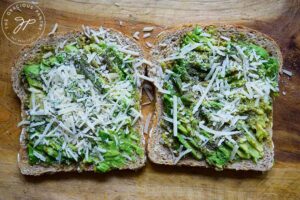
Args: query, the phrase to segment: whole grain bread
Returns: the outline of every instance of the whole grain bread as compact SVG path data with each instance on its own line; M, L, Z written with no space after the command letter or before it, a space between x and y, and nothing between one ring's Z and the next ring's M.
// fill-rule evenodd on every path
M85 33L78 31L73 32L59 35L54 35L43 38L37 41L34 45L23 48L19 53L15 61L14 65L12 69L12 76L13 88L15 92L19 98L21 102L21 115L22 119L26 119L26 113L24 109L24 105L27 98L28 100L28 95L25 90L24 85L22 82L20 74L23 68L26 61L34 59L35 55L41 50L41 46L46 45L50 45L62 43L66 40L69 42L73 42L80 36ZM22 174L27 175L32 175L36 176L47 173L65 172L72 171L94 171L94 165L84 166L79 164L67 165L41 165L43 164L35 165L31 165L29 164L26 139L27 137L26 127L23 125L20 137L20 149L18 155L18 165ZM115 30L111 29L106 29L108 33L108 37L112 39L118 41L116 42L122 46L127 46L128 44L128 49L139 53L138 58L142 59L144 56L142 49L139 46L134 40L119 32ZM135 170L140 168L144 166L146 161L146 154L143 157L119 169L128 169ZM142 130L142 123L140 119L135 126L136 130L140 133L141 141L140 145L144 150L145 146L145 141ZM145 66L141 66L139 74L145 74ZM140 86L139 91L142 95L142 89Z
M148 140L147 150L149 159L153 162L158 164L171 165L201 167L209 167L205 160L196 160L191 157L182 158L177 164L174 164L174 157L171 151L163 145L161 135L162 129L159 124L162 114L163 108L162 97L160 93L156 91L155 119L153 127L156 127ZM179 49L179 44L180 40L185 34L193 29L197 25L195 25L186 25L174 28L160 34L154 47L151 53L152 59L154 66L159 66L158 60L168 57ZM282 55L279 47L273 39L262 33L246 27L237 25L214 25L217 31L222 33L223 36L229 37L233 34L238 34L243 33L248 38L258 45L263 47L273 56L279 59L280 72L282 67L283 61ZM244 160L227 165L225 168L239 170L244 170L267 171L273 166L274 160L274 145L272 139L272 122L268 130L270 135L270 139L264 142L264 157L256 163L250 160ZM159 71L158 67L148 68L148 75L153 78L157 78ZM200 27L204 28L208 25L198 25Z

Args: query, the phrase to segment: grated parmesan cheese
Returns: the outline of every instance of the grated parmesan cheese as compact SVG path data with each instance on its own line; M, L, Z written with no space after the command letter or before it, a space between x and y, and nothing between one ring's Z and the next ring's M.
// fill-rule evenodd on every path
M179 155L176 159L175 157L174 164L176 164L186 155L192 151L191 149L188 149L182 152L181 151Z
M285 69L282 69L282 72L287 75L291 77L292 75L293 77L293 73L292 72Z
M142 35L144 36L143 37L144 39L150 37L151 35L151 33L146 33Z
M153 44L149 42L146 42L146 46L149 48L152 48L153 46Z
M53 35L56 31L58 27L58 23L55 23L52 29L48 34L48 36Z
M133 36L134 39L139 40L140 38L139 37L140 31L139 33L138 31L134 33Z
M173 133L176 138L177 134L177 130L178 132L177 123L178 123L177 118L177 96L173 96Z
M150 112L147 116L144 127L144 131L143 131L146 135L148 132L148 131L150 123L152 116L152 115Z
M219 68L217 68L214 73L213 76L210 81L204 92L197 103L193 109L193 114L195 114L198 110L207 94L211 88L213 83L214 82L219 71Z
M144 27L143 30L143 32L150 32L154 30L154 27Z

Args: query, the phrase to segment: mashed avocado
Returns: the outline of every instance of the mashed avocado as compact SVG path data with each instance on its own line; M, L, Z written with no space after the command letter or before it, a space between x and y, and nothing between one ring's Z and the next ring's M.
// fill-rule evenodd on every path
M171 94L163 94L163 101L164 115L172 119L174 115L173 104L173 95L178 97L177 111L177 135L173 131L173 124L166 120L161 122L161 126L164 130L162 139L164 144L174 152L177 157L186 149L190 149L189 154L198 160L205 159L208 164L220 169L231 163L246 159L250 159L256 162L264 156L263 149L264 141L271 139L267 129L272 124L272 97L278 94L278 60L270 55L267 50L242 34L233 34L229 36L211 26L204 29L197 27L182 37L178 53L178 58L160 62L165 74L163 87Z

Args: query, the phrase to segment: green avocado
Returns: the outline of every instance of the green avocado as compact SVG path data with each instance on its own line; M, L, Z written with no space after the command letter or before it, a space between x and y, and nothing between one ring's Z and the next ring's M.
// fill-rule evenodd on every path
M222 145L215 150L208 153L207 152L206 159L207 163L211 165L215 166L219 169L222 169L224 165L226 165L230 160L231 151L226 147L223 145Z
M71 44L67 45L64 47L65 52L70 53L75 53L79 51L74 45L69 45Z
M31 145L28 144L27 149L28 147L28 151L29 163L31 164L35 164L39 161L38 158L35 157L33 153L34 150Z
M269 57L269 53L263 48L259 46L252 44L250 44L249 47L250 49L254 49L256 53L257 54L263 58L266 59Z
M50 147L44 146L44 152L45 152L50 156L54 158L58 157L58 152L54 149Z
M272 57L270 57L264 65L265 67L265 69L264 69L267 76L272 79L278 79L279 67L279 63L277 59Z
M179 134L178 133L177 137L180 142L186 149L190 149L192 154L195 158L199 160L202 159L202 154L197 151L191 146L187 140L185 140L183 136Z
M27 82L30 86L40 88L42 89L42 83L37 79L39 79L40 69L40 65L36 64L32 64L30 65L25 65L23 69L23 72L26 78Z
M250 155L252 159L256 162L258 159L262 157L262 153L259 152L255 149L248 143L246 142L239 144L239 146L245 153Z
M104 173L110 171L111 169L110 165L106 162L102 162L98 164L95 166L95 171L101 172Z

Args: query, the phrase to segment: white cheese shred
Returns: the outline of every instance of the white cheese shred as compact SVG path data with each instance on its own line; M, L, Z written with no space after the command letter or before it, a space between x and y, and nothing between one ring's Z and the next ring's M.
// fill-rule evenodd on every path
M178 123L177 118L177 96L173 96L173 133L176 138L177 134L177 130L178 132L177 123Z
M26 120L22 120L22 121L18 123L17 127L19 127L25 125L29 125L30 123L30 121Z
M134 33L133 36L134 39L139 40L140 38L139 37L140 31L139 33L138 31Z
M144 127L144 133L147 134L148 134L149 127L152 116L152 115L150 112L147 116Z
M292 75L293 77L293 73L292 72L285 69L282 69L282 72L287 75L291 77Z
M48 36L53 35L54 35L58 27L58 23L55 23L52 29L48 34Z
M232 161L234 159L239 147L238 145L235 145L231 153L230 157L230 161Z
M215 80L219 71L219 68L217 68L214 73L213 76L210 81L204 92L201 96L199 100L193 109L193 114L195 114L198 110L201 105L207 94L211 88L213 84L213 83Z
M192 151L191 149L188 149L180 153L178 157L176 159L175 157L174 164L176 164L186 155Z
M210 128L206 126L201 122L199 123L199 127L203 130L208 132L214 135L214 138L222 136L226 136L231 135L238 134L241 132L239 131L217 131Z
M154 30L154 27L144 27L143 30L143 32L150 32Z
M146 42L146 46L149 48L152 48L153 46L153 44L149 42Z
M144 36L143 37L144 39L150 37L151 35L151 33L146 33L142 35Z
M39 153L40 152L34 151L33 150L33 155L42 161L46 161L46 157Z

